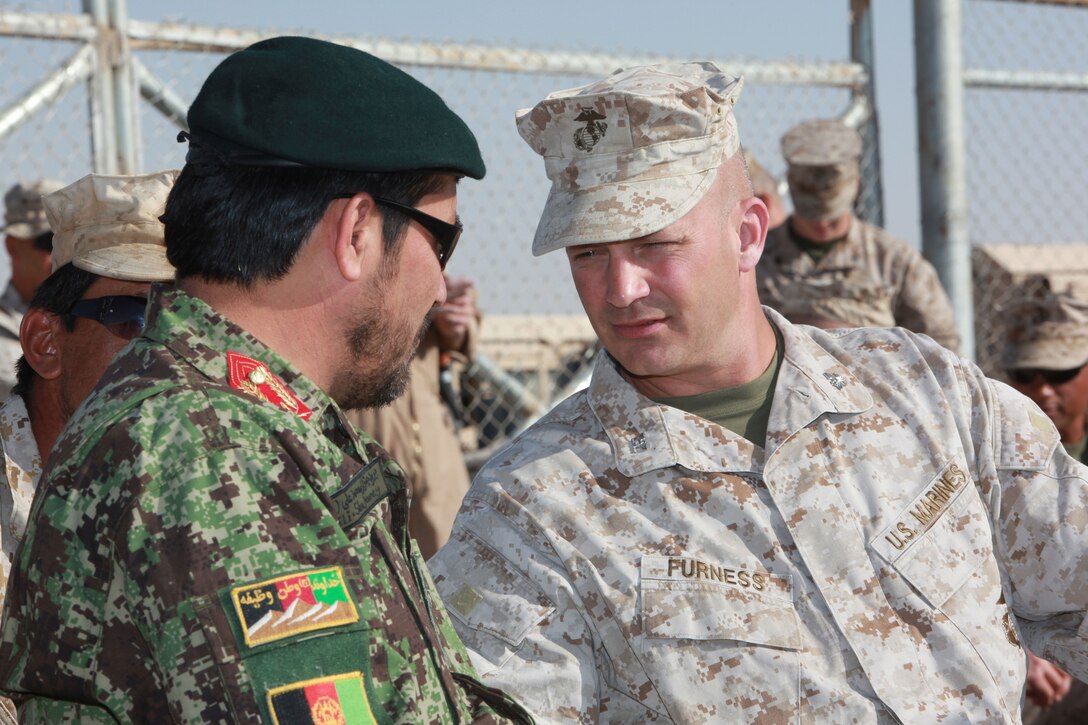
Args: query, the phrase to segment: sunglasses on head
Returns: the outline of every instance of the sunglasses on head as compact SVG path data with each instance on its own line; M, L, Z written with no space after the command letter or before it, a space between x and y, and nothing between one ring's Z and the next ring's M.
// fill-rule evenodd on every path
M456 246L463 229L463 225L460 220L452 224L407 205L379 197L371 196L377 205L400 212L425 228L434 238L437 244L437 255L440 267L444 269ZM352 198L354 194L338 194L334 198Z
M105 326L114 334L129 341L143 333L146 322L146 313L147 299L143 297L118 295L79 300L67 311L69 315L93 320Z
M1008 370L1008 377L1017 384L1024 385L1032 383L1038 375L1048 385L1060 385L1069 382L1078 375L1084 366L1062 370L1055 370L1028 368Z

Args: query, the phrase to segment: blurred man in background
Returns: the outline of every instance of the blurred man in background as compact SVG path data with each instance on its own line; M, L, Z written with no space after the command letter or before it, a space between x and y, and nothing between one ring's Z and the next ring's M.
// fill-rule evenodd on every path
M1049 292L1040 297L1025 300L1011 307L1006 322L1006 342L1002 357L1002 366L1012 386L1035 401L1056 426L1064 449L1077 460L1088 463L1088 303L1072 295ZM1026 696L1033 706L1025 710L1024 725L1071 725L1088 721L1088 687L1052 663L1031 655Z
M44 198L44 210L53 231L52 272L37 289L21 322L22 355L17 364L17 383L0 408L0 453L6 485L0 487L0 612L11 564L23 535L42 470L63 427L100 378L109 362L124 345L142 332L150 283L172 281L175 272L167 260L160 215L177 172L169 171L137 177L90 175ZM14 706L4 698L5 712L0 710L14 722Z
M37 287L50 273L53 234L48 225L41 201L42 196L60 188L64 184L48 179L41 179L24 184L19 183L10 188L4 197L5 209L5 245L10 258L11 278L0 299L0 396L6 396L15 382L15 364L22 352L19 342L19 329L22 316Z
M762 302L776 309L787 303L798 280L811 280L824 285L846 278L855 289L866 289L869 295L885 294L890 299L896 325L928 335L955 352L959 344L952 307L933 266L914 249L875 226L856 218L852 208L860 188L861 139L857 132L837 120L810 120L799 124L782 137L781 148L788 167L788 180L794 211L784 224L770 232L758 270L759 292Z

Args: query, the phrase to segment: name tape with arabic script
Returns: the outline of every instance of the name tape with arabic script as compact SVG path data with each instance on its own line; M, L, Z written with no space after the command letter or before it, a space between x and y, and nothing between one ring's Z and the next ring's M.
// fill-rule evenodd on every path
M349 594L341 567L335 566L276 578L232 589L231 595L246 644L253 646L283 639L298 634L357 622L359 618L354 602Z

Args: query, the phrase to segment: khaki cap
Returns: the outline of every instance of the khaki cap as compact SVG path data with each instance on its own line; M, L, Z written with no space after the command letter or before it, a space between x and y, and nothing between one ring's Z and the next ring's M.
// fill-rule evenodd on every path
M1006 345L1003 352L1002 365L1007 370L1026 368L1060 370L1076 368L1088 362L1088 303L1070 295L1050 293L1041 298L1025 300L1012 307L1008 314L1006 329Z
M781 138L782 153L788 165L787 177L796 215L805 219L822 220L836 219L850 212L857 193L862 142L859 133L837 120L809 120L798 124Z
M50 179L40 179L26 184L18 183L11 187L4 196L5 212L5 224L4 231L11 236L24 239L34 239L51 230L43 208L42 197L61 188L64 183Z
M696 62L634 67L616 72L603 80L577 88L555 92L532 108L517 112L518 130L527 143L545 159L545 168L552 185L531 249L536 256L571 245L634 239L656 232L684 216L701 200L713 182L718 167L739 149L739 134L733 110L744 80L728 75L712 63Z
M54 232L53 271L70 262L76 267L102 276L125 280L144 281L165 281L174 279L175 271L167 260L162 221L158 220L178 172L170 170L139 176L111 176L90 174L44 198L45 211Z

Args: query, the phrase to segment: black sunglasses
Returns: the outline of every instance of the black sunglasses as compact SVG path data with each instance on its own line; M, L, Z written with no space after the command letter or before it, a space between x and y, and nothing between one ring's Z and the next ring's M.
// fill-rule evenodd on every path
M438 246L437 255L440 267L444 269L456 246L463 230L463 226L460 220L453 224L444 221L410 206L376 196L371 196L377 205L398 211L423 226L434 238ZM352 198L356 193L350 194L338 194L333 198Z
M66 314L93 320L105 326L114 334L125 339L130 340L140 335L145 328L147 299L139 296L105 296L103 297L80 300L73 304Z
M1069 382L1080 373L1084 365L1075 368L1060 370L1037 369L1033 368L1014 369L1007 371L1009 378L1014 382L1021 385L1027 385L1033 382L1038 375L1049 385L1061 385Z

